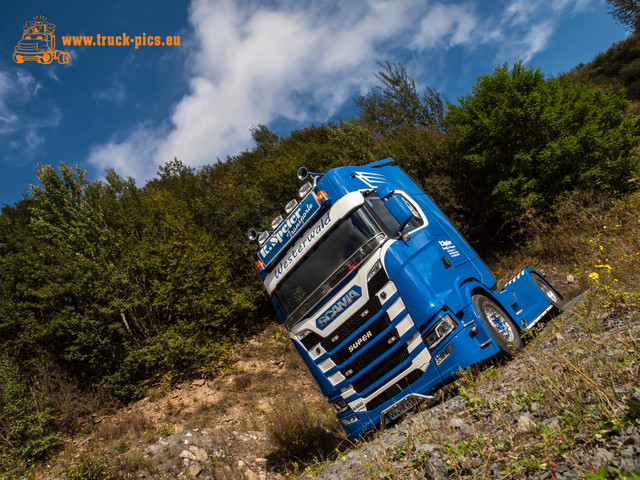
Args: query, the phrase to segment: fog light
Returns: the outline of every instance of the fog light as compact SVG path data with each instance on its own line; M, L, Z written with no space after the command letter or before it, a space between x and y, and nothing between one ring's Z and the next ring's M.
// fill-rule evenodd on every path
M449 344L446 348L435 357L434 356L434 361L437 366L441 364L453 351L453 345Z
M352 415L340 421L345 426L349 425L358 421L358 417L356 415Z
M283 223L284 220L282 216L279 215L272 220L271 227L274 229L276 229L279 225Z
M346 402L343 398L340 397L335 400L329 402L337 414L341 413L345 411L349 408L347 403Z
M285 209L286 213L288 214L290 213L297 207L298 203L296 199L292 199L286 204Z

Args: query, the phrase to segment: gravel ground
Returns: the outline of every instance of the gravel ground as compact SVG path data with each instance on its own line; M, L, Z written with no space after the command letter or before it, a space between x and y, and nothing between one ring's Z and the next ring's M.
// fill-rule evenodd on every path
M530 463L541 462L534 468L514 470L506 457L504 463L489 451L483 451L482 444L466 452L458 446L464 441L468 444L491 435L498 439L516 433L540 432L547 428L558 428L564 412L553 412L534 401L524 405L514 402L507 419L501 418L502 424L513 425L508 433L496 426L495 412L490 406L495 402L507 402L518 394L518 379L527 373L528 362L541 362L552 358L559 342L584 341L584 328L563 322L576 303L585 302L585 297L581 296L566 306L564 314L547 323L545 330L555 323L566 324L556 333L548 335L548 340L530 345L523 354L501 367L498 380L478 389L484 398L471 414L469 406L462 395L456 395L437 405L409 415L404 420L330 464L318 475L309 473L305 477L332 480L386 478L429 479L462 478L478 479L493 478L527 478L539 480L585 479L587 473L596 471L604 464L628 472L640 468L640 397L637 361L630 367L635 369L635 383L612 386L622 407L616 413L621 420L618 427L609 431L605 438L576 434L570 450L564 451L560 460L545 462L541 459L532 458ZM632 335L636 340L640 339L640 324L636 311L625 319L604 315L600 319L602 331L597 333L601 345L608 345L596 354L618 358L624 355L613 338L622 333ZM429 432L438 432L439 443L433 442Z

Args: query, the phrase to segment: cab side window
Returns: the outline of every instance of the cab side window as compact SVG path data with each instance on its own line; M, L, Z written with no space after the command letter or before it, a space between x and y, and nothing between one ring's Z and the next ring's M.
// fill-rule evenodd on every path
M399 227L399 224L385 206L383 202L376 193L374 193L366 197L366 202L371 208L387 229L394 235L397 231ZM424 221L411 203L407 201L405 202L413 214L413 217L405 227L402 233L407 233L423 225Z

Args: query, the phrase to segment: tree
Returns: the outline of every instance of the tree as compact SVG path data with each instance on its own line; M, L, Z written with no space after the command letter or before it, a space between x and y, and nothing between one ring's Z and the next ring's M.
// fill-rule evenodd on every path
M442 129L445 113L444 107L446 100L435 90L428 86L425 87L425 92L420 97L415 85L415 80L408 75L404 67L400 64L396 65L388 62L378 64L383 68L376 76L382 83L382 87L376 87L366 95L357 97L354 101L359 110L360 120L367 125L372 126L377 135L386 135L391 134L403 127L408 126L423 129Z
M640 32L640 0L605 0L607 1L609 13L613 15L620 24L629 28L634 32Z
M482 199L481 205L485 214L499 212L504 219L517 219L525 213L548 208L562 192L580 189L625 191L630 188L629 180L639 173L639 155L636 148L640 137L640 122L638 118L624 118L628 103L622 92L608 93L602 89L563 79L545 79L539 68L525 68L520 62L510 68L506 65L496 68L492 75L481 75L470 96L462 98L459 105L450 107L449 118L459 131L461 147L469 167L477 179L476 196Z

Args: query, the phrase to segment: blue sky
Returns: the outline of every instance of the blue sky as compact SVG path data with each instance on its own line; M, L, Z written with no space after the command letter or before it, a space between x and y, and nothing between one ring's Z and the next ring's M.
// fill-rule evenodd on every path
M103 2L35 0L0 4L0 204L12 204L28 193L29 184L36 182L35 170L38 163L80 165L93 178L101 178L109 167L121 175L134 177L140 187L157 173L158 166L176 157L192 167L212 163L253 147L249 128L262 123L284 136L292 130L336 120L355 113L352 98L376 86L377 61L401 62L420 88L428 83L455 103L458 97L469 94L478 75L491 72L495 66L520 61L541 68L546 75L558 75L591 59L628 35L607 12L604 0L439 0L299 1L289 0L194 0L190 2L122 0ZM70 64L15 63L12 57L26 21L42 15L55 25L56 48L70 53ZM62 36L119 36L180 36L180 46L63 46Z

